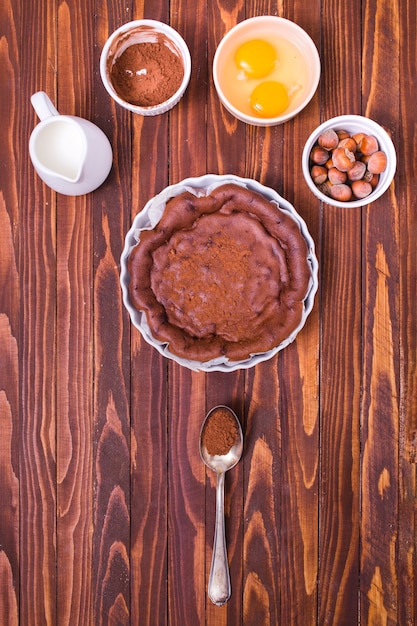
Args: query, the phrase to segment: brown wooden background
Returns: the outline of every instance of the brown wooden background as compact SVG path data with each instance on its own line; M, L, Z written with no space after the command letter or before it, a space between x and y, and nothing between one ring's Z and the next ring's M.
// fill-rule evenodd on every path
M5 626L96 625L184 626L215 625L409 625L417 623L416 550L417 377L416 253L417 141L416 0L146 0L142 1L2 0L0 18L0 356L0 624ZM209 172L250 176L275 189L295 205L315 239L320 266L320 286L313 311L296 342L268 362L238 373L194 373L168 361L141 340L122 305L118 261L133 217L151 197L169 183ZM322 61L322 79L315 99L294 121L269 129L252 128L234 120L220 105L212 83L211 66L215 48L226 31L243 18L262 14L283 15L305 28L316 42ZM300 160L303 143L318 122L343 113L366 114L387 128L398 150L398 171L390 190L373 205L346 211L319 204L302 179ZM99 74L99 55L108 35L123 23L143 16L168 22L184 36L192 53L192 78L184 99L170 114L142 120L115 106L103 88ZM28 139L37 119L30 105L30 94L45 89L61 113L80 115L100 125L114 149L114 166L107 182L93 194L75 199L53 193L35 174L28 155ZM246 440L243 460L226 478L227 533L233 592L226 607L213 607L206 594L214 526L214 477L206 472L198 454L198 433L206 411L217 403L229 404L241 418Z

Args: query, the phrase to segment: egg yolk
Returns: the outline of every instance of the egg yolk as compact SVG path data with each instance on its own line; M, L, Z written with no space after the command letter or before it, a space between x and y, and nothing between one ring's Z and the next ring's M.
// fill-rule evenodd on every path
M250 78L261 78L266 76L271 73L277 60L277 55L274 46L269 42L257 39L253 39L241 44L236 51L235 56L235 61L238 67Z
M250 104L254 111L261 117L269 118L278 116L286 110L289 104L289 97L286 89L282 83L275 81L266 81L259 84L252 92L250 96Z

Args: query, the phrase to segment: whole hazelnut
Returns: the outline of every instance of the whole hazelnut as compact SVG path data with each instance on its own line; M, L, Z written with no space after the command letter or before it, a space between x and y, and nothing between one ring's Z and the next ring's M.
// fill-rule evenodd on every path
M363 178L366 171L366 164L361 161L356 161L351 169L347 172L347 176L350 181L352 181L359 180Z
M379 174L374 174L372 173L368 170L366 170L362 179L370 183L373 188L375 188L379 181Z
M335 167L331 167L328 171L328 175L329 181L333 184L338 184L345 183L347 178L347 176L346 172L340 170Z
M373 189L375 189L379 181L379 174L373 174L371 179L369 181Z
M331 184L327 179L325 182L320 184L317 186L320 192L321 191L324 195L329 196L330 196L330 192Z
M310 155L311 161L316 164L321 165L323 165L328 160L329 156L329 154L327 150L318 145L314 145L312 149Z
M372 187L370 183L364 180L357 180L352 183L352 192L355 197L359 199L362 199L368 196L372 191Z
M359 145L360 152L364 155L370 155L375 152L379 149L378 141L375 136L369 135L365 135L367 136L363 137Z
M367 166L368 170L373 174L378 174L384 171L386 167L387 163L387 158L385 152L379 150L373 153L372 153L368 161Z
M336 132L339 138L339 141L350 137L350 133L347 131L343 129L337 129Z
M331 150L338 146L339 140L337 133L332 129L327 129L319 136L317 141L319 145L327 150Z
M355 153L357 149L357 145L355 140L351 137L347 137L339 141L338 147L340 147L345 148L354 153Z
M315 184L318 185L325 182L327 178L328 173L327 168L321 165L313 165L311 169L311 176Z
M355 154L346 148L341 148L337 147L332 153L332 158L334 166L341 171L345 172L352 168L355 162Z
M337 184L331 186L330 190L330 194L333 199L340 201L349 201L352 196L352 191L350 187L346 184Z
M362 140L366 135L367 134L363 132L359 132L352 135L352 136L356 143L358 148L359 148L360 144Z

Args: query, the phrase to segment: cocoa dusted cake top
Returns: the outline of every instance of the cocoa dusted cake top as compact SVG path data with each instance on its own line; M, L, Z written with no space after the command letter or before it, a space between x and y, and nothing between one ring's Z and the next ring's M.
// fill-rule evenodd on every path
M129 292L132 305L145 313L150 330L155 339L168 343L171 353L184 358L204 362L223 356L232 361L245 360L253 354L269 351L277 346L296 329L302 318L304 302L311 276L306 242L296 221L288 214L256 192L232 183L217 187L210 194L198 197L187 191L169 200L158 224L151 230L141 231L139 243L131 250L128 263L130 277Z

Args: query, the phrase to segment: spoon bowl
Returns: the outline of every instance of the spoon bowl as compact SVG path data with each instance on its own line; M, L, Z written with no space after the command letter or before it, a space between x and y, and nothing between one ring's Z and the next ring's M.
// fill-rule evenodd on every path
M242 455L243 447L243 436L240 423L236 415L229 407L222 405L218 405L209 411L203 423L200 435L200 454L202 459L206 466L216 472L223 472L227 471L236 465ZM211 453L207 447L204 435L209 421L213 420L220 412L225 412L234 421L237 430L235 443L223 454ZM226 445L226 442L219 441L218 446Z
M199 445L200 455L206 466L216 472L216 518L212 560L208 588L208 594L212 602L216 605L223 605L229 598L231 594L231 587L228 563L225 530L224 505L224 494L225 472L234 467L241 457L243 450L243 435L240 423L236 415L228 406L218 405L209 411L201 427Z

